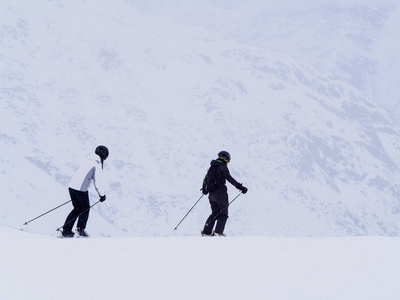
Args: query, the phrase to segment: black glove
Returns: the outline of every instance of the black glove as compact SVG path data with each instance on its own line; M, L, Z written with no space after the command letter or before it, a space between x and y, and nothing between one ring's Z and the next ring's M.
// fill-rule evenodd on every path
M209 193L207 192L206 191L206 190L202 188L201 191L203 195L207 195Z
M241 187L239 189L243 192L241 193L246 194L248 190L247 188L241 185Z
M100 200L98 201L103 202L106 200L106 195L102 195L104 196L100 196Z

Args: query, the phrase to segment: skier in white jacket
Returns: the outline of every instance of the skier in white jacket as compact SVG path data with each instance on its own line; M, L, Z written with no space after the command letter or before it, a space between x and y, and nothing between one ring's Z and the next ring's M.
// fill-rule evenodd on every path
M102 173L104 160L106 160L109 154L107 147L100 145L96 149L82 164L69 183L69 191L73 206L74 207L67 217L63 227L62 235L65 237L73 237L74 233L72 229L76 220L78 219L77 228L78 233L80 236L87 237L88 235L85 230L89 215L90 205L88 191L89 186L93 182L95 188L100 198L100 202L106 201L106 197L103 184Z

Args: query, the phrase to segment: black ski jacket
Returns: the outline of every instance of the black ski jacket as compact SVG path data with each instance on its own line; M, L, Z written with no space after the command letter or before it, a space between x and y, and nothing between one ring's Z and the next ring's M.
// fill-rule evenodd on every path
M219 159L215 160L212 160L210 164L212 166L218 166L216 175L218 183L218 188L215 192L221 189L221 187L225 187L226 183L226 179L229 182L238 189L242 189L242 184L239 183L231 176L227 166L226 162L223 161Z

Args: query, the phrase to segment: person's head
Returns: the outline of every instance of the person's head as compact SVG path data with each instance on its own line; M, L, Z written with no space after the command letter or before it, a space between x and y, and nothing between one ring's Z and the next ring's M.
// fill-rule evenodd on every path
M231 158L230 154L226 151L222 151L218 153L218 158L221 159L227 163L229 163L231 159Z
M104 160L106 160L109 155L109 151L108 148L102 145L101 145L97 147L95 151L95 154L99 155L100 159L101 157L101 163L103 168L103 164Z

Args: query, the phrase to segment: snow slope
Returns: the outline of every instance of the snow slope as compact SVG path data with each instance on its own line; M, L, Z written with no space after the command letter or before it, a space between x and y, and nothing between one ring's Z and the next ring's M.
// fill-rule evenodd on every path
M399 238L379 237L326 238L287 238L249 237L208 238L196 237L148 237L69 239L56 239L14 230L0 225L0 298L9 300L32 299L48 300L87 299L231 299L369 299L397 299L400 295L399 279L400 261L399 257L400 243Z
M296 23L276 23L279 27L295 33L296 39L289 39L280 32L269 48L253 39L251 43L231 38L224 32L177 22L173 19L146 12L125 1L42 1L34 2L3 0L0 5L0 60L2 67L0 71L0 164L1 206L0 223L19 228L23 223L68 200L67 183L81 161L100 144L108 145L111 153L105 167L109 184L107 201L93 208L87 230L94 236L184 236L197 235L209 213L208 201L204 197L177 231L172 230L200 196L201 182L210 162L221 149L232 154L231 174L249 188L249 193L239 197L232 207L227 229L227 235L297 236L398 235L400 226L398 199L400 178L399 165L399 122L361 88L347 81L333 69L321 67L313 61L283 50L312 34ZM27 226L26 230L51 236L56 234L54 229L61 226L71 207L67 205ZM318 23L325 21L325 14L304 15ZM386 32L375 31L373 38L389 42ZM347 36L360 29L345 24L342 28ZM385 24L391 21L386 13L377 17ZM346 44L347 51L354 56L361 54ZM380 1L372 1L373 11L379 11ZM327 55L328 64L336 64L336 57ZM332 30L321 26L319 36ZM239 193L230 186L231 199ZM291 11L300 20L304 14ZM364 12L357 17L363 25ZM390 7L398 7L393 0Z

